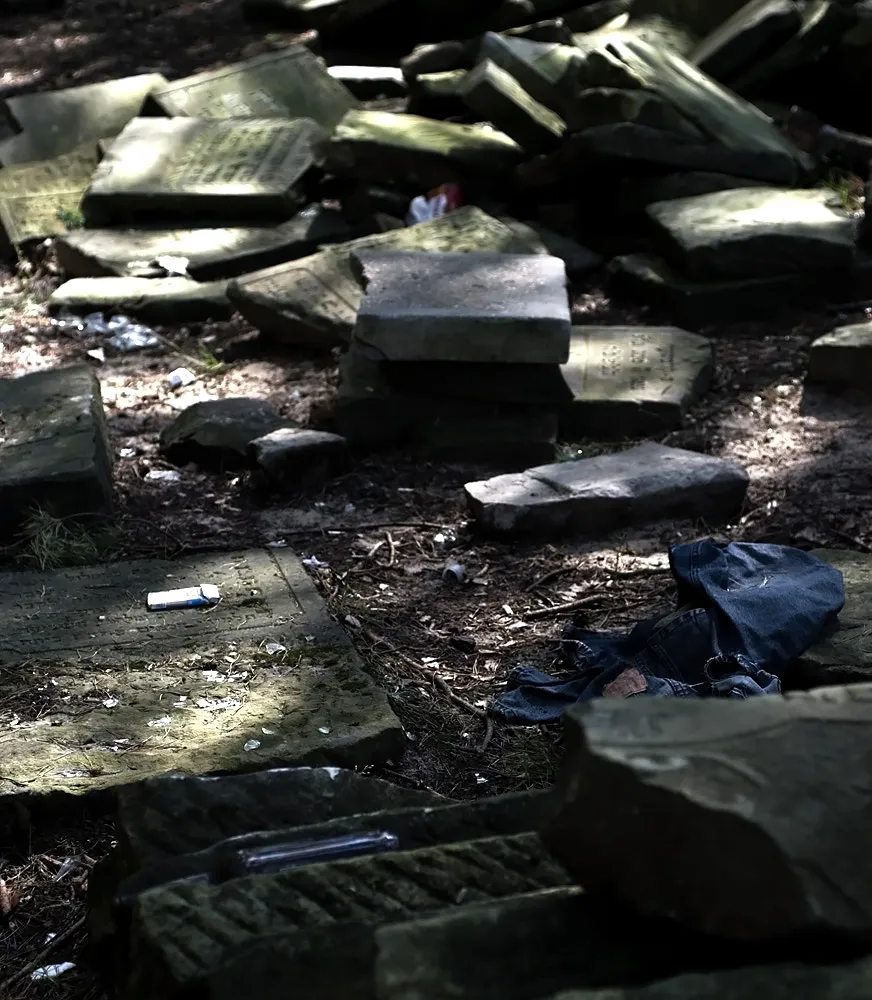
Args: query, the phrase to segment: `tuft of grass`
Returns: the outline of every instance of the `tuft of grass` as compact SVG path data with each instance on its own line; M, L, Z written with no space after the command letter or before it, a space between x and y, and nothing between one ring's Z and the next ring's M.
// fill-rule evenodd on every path
M69 230L79 229L84 227L85 221L81 211L68 209L59 209L56 214L59 221Z
M86 565L99 561L100 549L95 538L80 524L65 518L59 518L38 507L25 522L22 533L24 540L23 550L20 557L21 561L37 567L41 571L52 570L64 567Z
M852 173L832 167L823 181L823 185L837 194L840 198L846 211L854 214L859 212L863 209L864 199L864 185L862 179Z
M224 363L218 359L210 349L205 344L199 344L198 349L200 362L206 370L216 372L225 368Z

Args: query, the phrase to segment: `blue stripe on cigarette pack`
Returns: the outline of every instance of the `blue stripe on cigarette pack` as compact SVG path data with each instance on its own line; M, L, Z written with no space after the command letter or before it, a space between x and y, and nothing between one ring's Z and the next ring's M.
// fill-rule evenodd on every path
M147 606L149 611L172 610L212 606L220 602L220 592L218 586L202 584L196 587L186 588L169 591L149 593L147 597Z

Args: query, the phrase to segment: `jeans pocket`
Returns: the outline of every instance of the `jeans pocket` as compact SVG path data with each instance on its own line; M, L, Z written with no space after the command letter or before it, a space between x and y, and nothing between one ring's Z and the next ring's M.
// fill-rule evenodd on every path
M708 609L696 607L680 609L660 620L655 627L648 642L648 648L654 661L649 668L655 675L675 679L689 685L708 685L705 666L715 654L714 632Z

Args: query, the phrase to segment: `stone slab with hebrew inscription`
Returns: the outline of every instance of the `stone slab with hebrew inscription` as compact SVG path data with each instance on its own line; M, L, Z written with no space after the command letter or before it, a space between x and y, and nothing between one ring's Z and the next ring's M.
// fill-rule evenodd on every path
M434 220L336 245L311 256L250 274L231 282L228 292L231 300L246 319L263 332L277 339L316 346L326 350L348 342L364 295L361 283L352 271L351 258L355 252L368 249L471 252L476 251L547 254L548 250L533 229L519 224L511 227L473 206L467 206Z
M161 114L202 118L310 118L330 131L349 109L357 107L357 101L348 89L328 73L323 61L303 46L291 45L279 52L262 55L242 62L175 81L151 93L146 110L154 108Z
M314 146L323 141L324 131L312 120L253 119L204 120L189 118L137 118L130 122L108 150L83 198L82 210L88 224L99 226L144 221L150 224L181 219L204 223L218 219L221 223L267 221L274 223L288 219L304 200L299 184L317 159Z
M30 572L0 574L0 618L4 639L0 653L0 795L59 792L81 794L172 771L194 773L237 772L293 764L368 765L402 752L403 732L382 691L367 674L341 626L334 622L297 557L287 549L196 554L179 561L157 560L110 564L48 573ZM202 582L219 586L222 600L213 608L148 613L145 598L150 591L195 586Z
M561 367L563 378L573 397L561 414L561 434L569 439L587 437L604 440L656 435L680 427L686 407L708 387L713 371L713 348L707 339L674 327L625 327L573 326L569 361Z

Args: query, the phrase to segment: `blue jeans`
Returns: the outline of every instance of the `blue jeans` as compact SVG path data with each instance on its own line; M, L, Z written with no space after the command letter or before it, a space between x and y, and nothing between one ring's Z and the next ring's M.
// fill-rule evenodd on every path
M510 722L530 724L557 720L568 704L601 696L744 697L781 692L779 673L827 632L845 603L842 573L810 554L790 547L753 543L720 543L708 539L673 547L668 554L678 590L678 610L641 621L630 631L594 632L569 625L562 636L563 655L575 672L570 678L556 679L530 666L517 667L510 676L508 689L494 700L492 712Z

